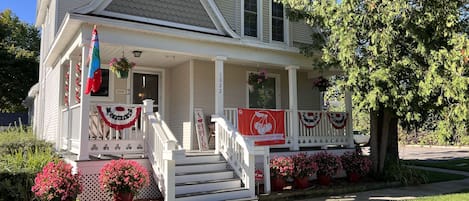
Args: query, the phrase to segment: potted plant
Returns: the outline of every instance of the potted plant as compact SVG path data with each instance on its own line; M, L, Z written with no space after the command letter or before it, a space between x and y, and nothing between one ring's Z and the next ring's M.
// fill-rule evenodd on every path
M299 153L299 154L292 156L292 159L294 167L293 174L295 186L300 189L303 189L309 187L309 177L314 175L318 169L318 168L317 164L313 161L312 162L311 157L308 157L306 153Z
M348 180L351 182L357 182L360 178L362 176L367 175L370 170L370 168L372 163L370 159L368 157L364 156L357 152L349 151L351 152L346 152L340 157L342 165L344 170L347 174Z
M292 158L283 156L279 156L281 157L274 157L274 158L270 160L270 166L271 180L272 190L277 191L283 190L283 186L284 187L286 183L285 179L291 177L292 177L294 168Z
M321 91L326 91L329 86L330 88L330 85L329 80L323 77L324 76L320 76L314 80L313 81L313 87L317 87L319 90L319 91L323 92Z
M149 185L149 174L146 168L141 165L135 161L129 160L120 159L118 160L113 160L105 165L100 171L99 180L102 189L110 195L113 196L115 201L132 201L134 196L144 187Z
M127 78L129 70L135 66L136 64L133 62L129 62L127 58L125 57L118 58L120 59L114 58L112 59L109 64L110 68L111 71L115 73L118 78Z
M332 176L334 176L341 167L341 162L339 157L335 155L328 153L325 151L314 154L312 157L312 161L313 161L317 164L318 168L317 174L318 182L322 185L329 185L331 181Z
M57 162L50 162L44 166L42 171L37 174L34 181L35 183L31 190L39 200L48 201L72 201L76 200L77 196L82 192L82 187L80 179L80 173L72 174L72 166L68 164L61 160Z

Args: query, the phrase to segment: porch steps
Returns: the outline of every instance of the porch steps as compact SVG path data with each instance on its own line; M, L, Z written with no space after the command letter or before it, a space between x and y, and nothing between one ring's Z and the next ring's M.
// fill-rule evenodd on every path
M176 181L175 196L177 201L207 201L228 200L247 199L251 201L249 189L244 188L242 182L230 168L226 161L219 155L212 152L187 152L185 158L176 161L176 174L175 183Z

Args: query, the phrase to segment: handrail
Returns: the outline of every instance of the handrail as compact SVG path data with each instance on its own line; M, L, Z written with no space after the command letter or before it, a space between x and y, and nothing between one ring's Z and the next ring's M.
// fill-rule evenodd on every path
M233 170L242 181L247 189L248 189L253 197L255 193L255 180L254 176L255 166L255 157L254 142L246 140L234 127L231 123L222 116L216 115L212 115L212 121L215 122L216 148L215 152L220 153L231 166Z
M166 201L175 199L175 159L180 155L184 155L184 151L178 145L178 141L158 112L153 113L153 100L144 100L144 113L143 126L146 138L145 140L148 146L147 153L154 172L155 178L162 193Z

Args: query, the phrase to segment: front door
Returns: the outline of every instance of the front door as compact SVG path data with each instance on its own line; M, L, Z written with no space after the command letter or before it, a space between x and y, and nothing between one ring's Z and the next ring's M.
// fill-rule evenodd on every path
M133 98L132 102L135 104L142 104L143 99L150 99L154 100L154 106L153 111L157 113L159 106L159 74L155 74L143 73L134 72L133 75Z

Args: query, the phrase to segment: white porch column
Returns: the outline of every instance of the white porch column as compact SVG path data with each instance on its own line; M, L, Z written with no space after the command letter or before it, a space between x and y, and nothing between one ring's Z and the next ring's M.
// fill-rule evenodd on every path
M290 121L290 136L292 136L292 146L289 148L292 150L299 150L299 146L298 139L299 132L298 123L299 121L297 113L298 113L297 94L297 69L299 69L299 66L295 66L291 65L293 66L288 66L287 65L286 70L288 70L289 94L289 108L291 112Z
M67 143L67 150L70 151L72 143L71 144L72 133L71 128L72 128L71 124L73 123L71 118L71 114L70 107L71 106L75 105L75 78L74 65L77 63L73 60L77 58L75 58L71 57L69 61L69 74L68 99L68 105L69 103L68 109L67 116L68 114L67 120L68 118L67 127L67 135L66 139Z
M354 148L355 146L353 136L353 129L352 106L352 92L348 90L346 90L345 93L345 102L346 112L348 116L347 116L346 135L347 133L348 148Z
M224 62L227 58L223 56L217 56L214 58L215 64L215 114L217 114L221 116L224 115Z
M89 110L90 104L89 95L85 94L86 81L88 77L88 68L86 64L87 57L90 50L84 45L82 48L81 67L82 71L81 76L81 87L80 91L81 95L80 118L79 125L80 123L80 132L79 130L80 135L79 137L80 147L78 156L78 160L89 160L88 146L89 140Z

